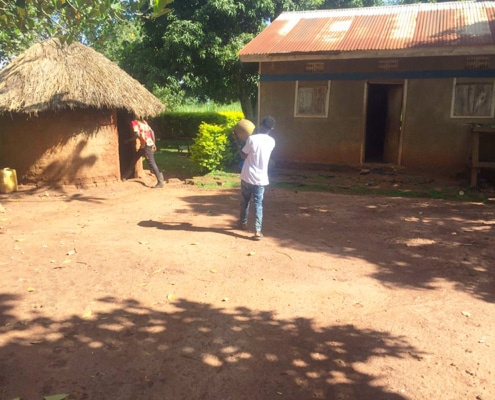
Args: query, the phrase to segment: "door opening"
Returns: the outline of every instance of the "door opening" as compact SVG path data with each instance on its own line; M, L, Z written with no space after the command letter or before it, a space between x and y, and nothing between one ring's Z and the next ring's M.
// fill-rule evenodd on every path
M388 163L399 164L399 154L402 114L403 84L378 84L368 83L368 91L366 117L365 152L364 162L369 163Z
M126 112L122 110L118 110L117 115L117 124L119 143L119 157L121 178L125 179L136 176L132 166L134 159L136 150L135 147L135 141L129 140L134 136L131 127L131 116ZM131 171L129 176L129 171Z

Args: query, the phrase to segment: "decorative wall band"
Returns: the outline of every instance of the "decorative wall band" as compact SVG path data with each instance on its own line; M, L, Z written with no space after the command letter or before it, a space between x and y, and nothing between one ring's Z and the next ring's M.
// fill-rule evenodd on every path
M430 79L453 78L495 78L495 69L488 69L486 70L473 70L437 71L383 71L371 73L336 73L314 74L296 74L270 75L264 74L260 76L260 81L266 82L301 81L356 80L393 79Z

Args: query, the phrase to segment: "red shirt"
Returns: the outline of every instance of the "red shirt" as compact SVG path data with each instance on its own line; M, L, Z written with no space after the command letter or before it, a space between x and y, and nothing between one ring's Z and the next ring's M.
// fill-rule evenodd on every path
M141 148L148 146L153 146L155 143L155 136L153 131L146 121L133 120L131 123L133 130L140 142Z

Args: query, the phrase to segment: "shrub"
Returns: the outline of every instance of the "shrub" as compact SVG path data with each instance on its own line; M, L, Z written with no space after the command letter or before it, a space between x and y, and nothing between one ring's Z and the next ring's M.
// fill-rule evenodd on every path
M211 124L204 122L200 125L198 133L194 139L194 143L191 147L191 159L200 165L205 171L228 170L240 160L237 151L237 146L231 134L233 128L239 120L243 118L242 113L234 112L226 112L217 114L223 118L223 124Z
M194 143L190 147L191 159L202 168L203 172L222 170L227 171L239 163L240 159L237 150L237 146L231 134L233 128L244 116L242 112L236 111L226 111L222 112L166 112L152 119L150 123L158 139L175 143L179 140L190 140Z
M218 169L222 162L225 151L227 147L228 139L223 126L204 123L201 123L198 134L194 140L194 143L191 147L191 159L200 165L203 170L210 171L214 171Z

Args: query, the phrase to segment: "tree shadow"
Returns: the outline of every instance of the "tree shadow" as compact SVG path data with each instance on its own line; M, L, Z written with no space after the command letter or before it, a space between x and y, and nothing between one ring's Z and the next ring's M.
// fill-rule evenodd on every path
M0 199L4 205L10 202L17 202L20 198L25 203L29 202L28 196L31 196L57 198L65 202L84 202L96 204L103 204L107 199L103 197L91 196L80 193L72 193L64 189L63 185L47 185L38 187L38 186L29 187L7 195L0 195ZM39 200L33 199L33 203Z
M18 296L9 294L1 293L0 296L0 327L8 326L12 321L15 321L15 317L11 314L11 310L13 310L15 301L20 299Z
M382 385L388 371L377 371L372 375L356 368L356 363L362 364L378 359L418 359L424 355L403 337L349 325L317 326L312 319L302 318L280 319L271 311L252 310L243 306L230 310L182 299L169 303L165 298L152 309L132 299L123 300L107 297L99 299L95 307L101 309L86 317L74 315L64 320L51 319L38 314L27 320L20 321L8 316L9 321L0 328L0 399L19 398L36 400L52 394L69 393L69 399L104 399L108 400L145 399L256 399L260 400L277 398L292 399L377 399L406 400L403 396ZM1 295L0 311L4 314L23 299Z
M494 205L463 202L452 202L441 200L343 195L315 192L302 193L295 191L277 188L268 188L265 195L263 227L267 237L275 241L281 247L299 252L324 253L343 259L359 258L367 261L378 267L371 276L387 286L432 290L436 289L439 278L454 283L457 290L469 293L474 297L489 302L495 302L495 269L492 261L495 257L495 210ZM174 211L185 215L196 214L218 216L232 216L233 222L238 212L238 195L236 191L226 191L219 193L188 196L181 198L188 206ZM449 256L455 250L461 257L453 258ZM335 204L346 204L342 208Z
M87 140L83 140L78 142L70 156L63 160L55 160L48 164L43 170L42 177L47 180L48 184L53 187L60 187L62 182L78 182L78 176L84 168L93 166L96 162L98 158L95 154L93 154L86 156L82 156L82 152L83 152L88 143Z

